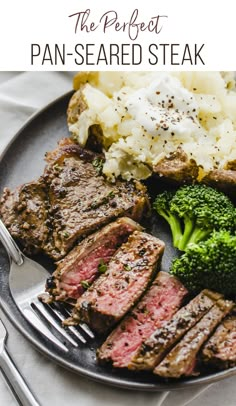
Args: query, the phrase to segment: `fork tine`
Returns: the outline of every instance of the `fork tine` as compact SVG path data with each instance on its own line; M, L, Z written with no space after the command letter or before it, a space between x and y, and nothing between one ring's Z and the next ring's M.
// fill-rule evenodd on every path
M94 334L91 330L88 325L84 323L80 323L79 326L83 331L87 333L87 335L91 338L95 338Z
M67 328L81 341L85 344L87 342L86 340L79 332L74 326L68 326Z
M56 307L50 304L48 305L52 311L58 318L62 322L66 320L66 318L58 308L58 305L56 309ZM68 328L79 340L85 344L87 342L86 340L79 332L74 326L67 326L67 330Z
M35 313L33 309L29 306L21 310L26 318L34 328L38 330L38 331L64 351L68 352L68 348L57 339L45 325Z
M31 302L31 306L35 306L36 308L43 317L63 336L70 342L73 346L78 347L78 345L76 341L61 327L58 324L55 320L46 309L43 304L36 299Z
M71 317L71 312L67 307L63 307L63 309L67 316Z
M88 325L84 323L80 323L78 326L91 338L94 339L95 337L94 333L91 330ZM64 308L65 313L69 316L71 317L71 315L70 311L66 308Z
M11 266L9 276L9 285L12 296L18 308L30 323L47 338L65 351L68 351L67 347L56 337L55 338L50 329L50 325L72 344L73 346L78 347L78 344L66 330L59 326L57 322L53 316L57 315L57 319L64 320L63 315L58 312L56 313L50 306L45 304L45 306L37 299L45 285L45 280L49 274L47 270L38 263L25 256L16 245L6 227L0 220L0 240L8 252ZM81 342L86 343L85 339L79 331L71 325L69 328L69 332L73 333ZM44 325L43 321L49 322L49 326ZM50 314L49 309L55 313ZM19 272L19 267L21 267L21 272Z

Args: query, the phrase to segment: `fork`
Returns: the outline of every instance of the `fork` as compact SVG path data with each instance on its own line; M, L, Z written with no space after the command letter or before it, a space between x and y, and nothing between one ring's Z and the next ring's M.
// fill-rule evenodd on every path
M5 344L7 337L7 332L5 327L2 321L0 319L0 368L2 372L5 379L19 404L26 406L39 406L39 403L30 390L27 384L18 370L11 358L5 346Z
M85 323L81 323L78 327L70 326L65 329L61 327L61 323L69 316L71 316L70 310L65 306L55 303L50 304L42 303L38 298L43 292L45 295L45 284L46 280L50 275L46 269L38 263L27 257L22 253L5 226L0 219L0 240L8 253L10 262L9 285L12 297L18 308L23 315L34 328L64 352L68 352L70 347L78 347L78 339L81 343L86 344L88 338L94 338L94 334Z

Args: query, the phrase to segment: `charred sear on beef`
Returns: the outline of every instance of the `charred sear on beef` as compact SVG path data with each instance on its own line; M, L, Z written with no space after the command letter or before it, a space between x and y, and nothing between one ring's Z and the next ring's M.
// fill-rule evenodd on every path
M149 203L145 187L138 182L127 182L118 180L113 184L109 183L100 173L102 161L102 156L82 148L68 139L63 139L56 150L46 155L48 163L43 174L37 181L24 185L12 192L6 188L0 202L0 215L12 235L22 243L28 253L35 251L42 251L54 259L59 261L75 245L76 241L81 239L118 217L125 215L135 220L140 220Z
M79 298L74 308L73 317L69 322L76 324L82 321L86 322L94 331L104 334L116 324L139 299L155 275L156 271L164 250L164 243L160 240L150 235L143 232L135 231L129 238L127 242L120 247L109 263L107 270L104 275L100 276L86 292Z
M3 193L0 203L0 215L13 237L17 239L26 247L29 254L36 253L47 243L50 232L49 209L47 193L43 179L41 177L37 182L33 182L25 184L12 192L6 188Z
M130 362L142 343L157 327L161 327L166 320L170 319L173 314L178 310L182 303L187 291L181 283L174 277L165 272L159 272L156 278L147 292L140 301L128 315L123 320L118 326L110 335L102 346L98 351L97 355L99 363L110 362L115 367L123 368L128 367Z
M234 309L234 313L225 318L222 322L217 328L215 332L212 336L207 342L203 348L202 352L202 356L204 363L208 364L214 367L221 369L231 368L236 366L236 312Z
M136 370L153 370L158 363L163 359L168 352L184 335L192 327L212 308L218 299L222 297L221 295L208 290L204 290L184 307L179 310L170 320L166 322L159 328L143 343L138 352L132 359L129 368Z
M196 369L197 363L197 355L201 347L224 317L230 312L234 305L234 303L226 300L220 299L216 303L209 311L182 339L170 352L158 366L154 370L154 374L167 378L179 378L183 376L190 376L198 373Z
M64 301L70 299L78 299L85 290L86 287L90 286L97 277L106 271L107 265L118 248L128 239L129 235L135 231L142 229L140 225L127 217L123 217L105 226L100 230L92 234L83 240L80 244L75 247L59 262L56 270L47 282L47 290L51 296L51 300Z

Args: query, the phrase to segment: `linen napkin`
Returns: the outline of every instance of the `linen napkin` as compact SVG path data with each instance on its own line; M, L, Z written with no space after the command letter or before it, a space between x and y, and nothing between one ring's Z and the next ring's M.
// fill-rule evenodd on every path
M180 406L189 405L194 406L201 404L201 400L194 400L210 387L203 385L185 390L168 392L154 393L140 392L114 388L85 379L58 366L38 352L15 329L8 321L4 315L0 312L9 333L7 347L13 359L39 400L42 406L56 405L61 406L94 406L130 406L134 404L140 406L147 404L151 406ZM33 113L72 88L72 82L73 72L0 72L0 157L3 150L23 124ZM229 388L227 406L231 406L230 399L234 398L232 391L236 394L232 379L222 382L206 392L209 396L206 405L210 406L222 404L226 405L224 394L224 387ZM17 404L0 375L0 406L12 406ZM222 401L219 404L219 389Z

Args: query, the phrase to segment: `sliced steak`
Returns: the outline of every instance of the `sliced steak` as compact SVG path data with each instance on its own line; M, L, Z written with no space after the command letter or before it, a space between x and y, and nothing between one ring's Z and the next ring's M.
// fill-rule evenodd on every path
M140 220L145 210L149 204L145 187L139 182L132 182L118 181L112 185L99 173L102 156L81 148L78 144L74 144L71 140L62 140L58 148L47 155L48 164L43 175L39 180L23 186L15 192L5 191L0 204L0 216L12 234L22 242L28 252L32 250L32 246L43 251L54 259L61 259L74 246L76 242L118 217L125 215L135 220Z
M225 369L230 368L236 366L236 310L234 313L225 318L216 330L216 331L212 336L207 342L203 348L202 353L202 357L204 362L220 369Z
M59 262L56 270L47 282L47 290L50 294L52 300L63 301L69 299L78 299L85 290L86 285L89 286L96 278L99 274L99 272L105 272L106 268L106 265L119 247L127 240L129 235L136 230L141 230L141 225L126 217L117 220L109 224L98 231L92 234L85 239L77 246L63 259Z
M158 327L159 327L175 313L181 305L183 300L187 293L187 291L181 283L174 277L165 272L159 272L156 278L147 292L141 300L110 335L97 353L99 362L111 362L113 366L121 368L128 367L130 361L135 354L142 343Z
M234 305L233 302L220 299L216 303L209 311L182 339L170 352L158 366L154 370L154 374L167 378L178 378L182 376L190 376L195 374L195 368L197 359L197 355L202 346L216 327L226 315L230 312Z
M183 335L199 321L212 307L221 296L222 295L206 290L204 290L184 307L179 310L170 320L166 322L159 328L143 343L138 352L132 359L129 368L136 370L153 370L157 364L161 361L169 350L180 340Z
M116 253L110 262L107 270L105 274L99 277L94 283L78 300L73 313L73 323L84 321L95 331L101 333L105 333L124 316L131 307L135 304L147 287L155 275L157 266L162 256L164 249L164 243L158 239L146 233L135 231Z

